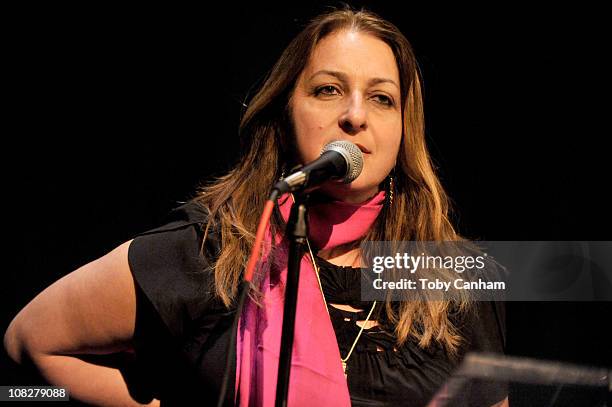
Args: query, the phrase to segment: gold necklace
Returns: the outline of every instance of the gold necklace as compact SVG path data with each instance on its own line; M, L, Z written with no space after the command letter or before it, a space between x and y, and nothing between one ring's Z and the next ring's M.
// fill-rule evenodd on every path
M344 358L341 357L341 361L344 375L347 379L347 363L359 339L373 312L376 305L377 301L374 301L372 307L369 312L366 319L363 324L346 357ZM324 292L323 291L322 286L319 275L319 270L312 251L310 243L308 237L306 237L306 240L309 252L313 265L319 286L325 306L325 308L329 316L329 311ZM292 199L295 204L295 200L292 193L291 195Z

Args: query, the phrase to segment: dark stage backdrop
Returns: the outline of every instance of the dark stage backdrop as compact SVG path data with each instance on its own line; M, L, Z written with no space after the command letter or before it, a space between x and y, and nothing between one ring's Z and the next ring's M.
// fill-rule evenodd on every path
M312 16L325 9L322 3L276 6L255 5L191 9L176 7L29 7L4 11L3 80L3 150L5 260L0 327L3 332L14 315L43 288L76 268L108 252L137 233L156 226L170 209L190 196L198 182L223 173L236 161L241 105L255 89L288 42ZM413 44L424 76L428 143L443 182L454 200L458 228L467 237L491 240L610 240L608 126L602 123L608 94L604 89L604 48L602 10L562 8L537 9L516 3L499 8L428 6L410 2L358 2L394 22ZM612 365L608 327L610 303L509 303L508 308L508 354L607 366ZM27 376L10 369L3 354L1 384L25 384Z

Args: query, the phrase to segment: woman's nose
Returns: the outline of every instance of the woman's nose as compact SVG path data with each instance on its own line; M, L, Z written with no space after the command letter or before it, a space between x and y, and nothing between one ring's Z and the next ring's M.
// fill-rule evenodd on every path
M367 128L367 114L364 103L363 97L359 95L354 95L350 100L346 109L339 118L339 125L347 134L355 134Z

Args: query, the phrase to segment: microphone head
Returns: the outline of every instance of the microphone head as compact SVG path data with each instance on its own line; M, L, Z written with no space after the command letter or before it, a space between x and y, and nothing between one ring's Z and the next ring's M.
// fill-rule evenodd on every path
M360 174L363 168L363 155L360 149L352 142L341 140L333 141L329 143L322 149L321 154L327 151L335 151L341 154L344 158L347 164L346 167L346 173L343 179L343 183L349 183L355 180Z

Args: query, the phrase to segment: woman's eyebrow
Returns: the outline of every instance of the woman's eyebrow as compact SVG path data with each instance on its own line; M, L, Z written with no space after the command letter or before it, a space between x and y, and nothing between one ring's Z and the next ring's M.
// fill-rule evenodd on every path
M337 78L344 83L348 82L348 76L344 73L339 71L327 70L320 70L310 76L309 80L312 80L316 76L323 74L333 76ZM381 83L390 83L394 85L399 89L399 85L391 79L385 78L372 78L368 81L368 85L371 86Z

